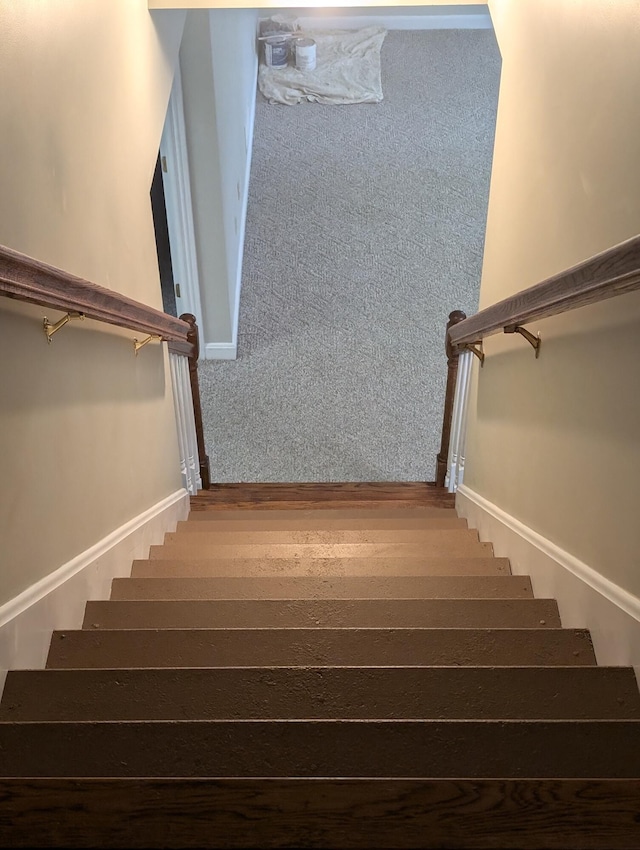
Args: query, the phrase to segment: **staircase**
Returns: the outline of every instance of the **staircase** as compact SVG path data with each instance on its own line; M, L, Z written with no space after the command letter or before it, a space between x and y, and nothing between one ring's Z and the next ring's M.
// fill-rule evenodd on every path
M110 601L88 602L82 630L53 633L46 670L9 672L0 708L0 847L405 848L615 849L640 847L640 696L632 669L597 667L588 631L562 628L555 600L534 599L529 578L511 575L509 565L455 515L452 497L429 484L227 485L193 497L190 517L143 561L134 561L131 579L114 579Z

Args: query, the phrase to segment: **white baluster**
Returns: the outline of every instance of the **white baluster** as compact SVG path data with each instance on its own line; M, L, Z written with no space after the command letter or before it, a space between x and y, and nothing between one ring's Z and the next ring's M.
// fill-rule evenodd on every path
M473 355L469 352L465 352L464 356L466 361L464 382L462 387L461 410L461 426L458 447L458 463L457 476L455 484L455 490L463 483L465 460L467 425L468 406L473 362Z
M188 359L183 357L181 366L183 374L183 383L185 398L185 404L187 444L187 460L192 488L193 493L202 488L202 484L199 467L199 457L195 424L195 417L194 413Z
M199 471L199 460L195 427L195 423L187 357L170 352L169 357L171 371L173 394L180 458L180 467L183 484L190 494L195 494L202 486Z
M451 435L445 484L449 492L455 492L462 479L461 464L464 465L463 451L466 429L466 415L472 360L473 355L469 352L465 351L459 355L457 376L452 417Z
M184 439L185 435L183 424L182 406L180 401L179 390L180 385L179 366L179 361L184 358L170 352L169 357L173 394L179 452L181 478L184 488L190 491L186 460L186 448Z

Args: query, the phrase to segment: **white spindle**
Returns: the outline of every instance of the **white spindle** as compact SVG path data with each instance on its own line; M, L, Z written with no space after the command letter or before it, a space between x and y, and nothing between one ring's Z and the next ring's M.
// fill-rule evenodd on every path
M460 424L460 410L461 412L460 398L462 383L461 378L462 356L458 357L458 367L453 406L450 436L449 450L447 462L447 471L445 479L445 486L449 492L454 492L453 485L455 481L457 465L457 440Z
M469 389L473 356L470 352L464 351L459 355L457 376L453 411L450 444L445 485L449 492L455 492L457 488L462 482L464 467L464 448L466 433L466 419Z
M463 483L465 460L467 426L468 404L474 355L470 352L464 352L465 364L465 370L464 381L462 386L461 403L461 415L460 413L461 426L458 445L458 462L457 475L455 483L455 490Z
M185 411L187 446L187 463L191 484L194 492L202 488L202 483L199 468L199 460L193 403L189 370L188 358L183 357L180 365L182 372L182 384L184 389L185 399Z
M174 409L176 418L176 422L182 483L185 489L189 490L189 483L186 464L186 450L184 442L184 432L182 411L182 407L179 397L179 382L178 365L181 357L170 352L169 357L174 403Z
M180 467L183 484L190 494L195 494L202 485L199 472L199 461L191 390L187 357L170 352L169 356L180 458Z

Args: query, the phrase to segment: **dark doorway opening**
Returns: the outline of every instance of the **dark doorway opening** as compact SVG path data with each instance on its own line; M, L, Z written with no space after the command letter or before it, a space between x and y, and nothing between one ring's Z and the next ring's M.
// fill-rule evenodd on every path
M164 312L177 317L176 294L170 246L164 189L162 177L162 163L160 153L157 159L151 190L151 201L161 286Z

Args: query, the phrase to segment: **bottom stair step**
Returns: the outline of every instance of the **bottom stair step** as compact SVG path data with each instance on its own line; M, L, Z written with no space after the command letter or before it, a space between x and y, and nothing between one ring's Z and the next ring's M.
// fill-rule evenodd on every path
M626 850L640 846L640 780L442 779L409 780L405 779L133 779L0 779L0 847L131 848L187 848L250 850L258 848L317 848L321 850L423 850L428 847L461 850L539 850L543 848L571 848L575 850Z
M640 719L640 695L632 668L566 667L482 667L372 668L254 668L9 671L0 708L0 720L172 720L225 719L439 719Z
M494 778L535 776L539 778L640 778L640 720L581 721L337 720L323 721L31 722L0 723L0 776L56 777L164 777L224 776L229 777L316 777Z

